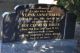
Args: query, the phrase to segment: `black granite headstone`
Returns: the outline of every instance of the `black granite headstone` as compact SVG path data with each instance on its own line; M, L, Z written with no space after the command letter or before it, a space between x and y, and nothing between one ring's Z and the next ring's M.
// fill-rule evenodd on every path
M3 19L3 32L2 41L5 42L11 42L15 40L15 35L16 27L15 23L16 24L15 22L16 18L16 13L8 13L10 14L6 14Z
M64 8L56 5L52 5L42 4L34 4L36 5L31 4L29 5L23 5L25 6L22 5L17 8L16 7L16 12L18 16L19 19L18 22L19 29L18 27L19 33L18 31L17 35L21 36L21 39L23 35L25 37L23 38L24 40L26 36L26 39L30 40L34 40L35 39L36 40L45 39L43 40L48 39L61 39L62 37L60 29L61 30L60 28L62 27L60 25L62 24L60 24L63 19L65 19L64 16L65 18L66 10Z
M75 26L76 19L76 15L75 15L72 13L68 13L68 11L64 8L62 6L47 4L30 4L28 5L20 5L15 9L15 13L11 13L5 16L3 20L3 42L11 42L15 41L30 40L44 40L49 39L47 40L51 39L53 40L56 39L72 39L74 38Z

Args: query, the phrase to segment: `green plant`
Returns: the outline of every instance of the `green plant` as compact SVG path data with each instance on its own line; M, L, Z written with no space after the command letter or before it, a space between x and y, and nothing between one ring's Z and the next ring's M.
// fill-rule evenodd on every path
M77 20L80 21L80 0L56 0L58 1L58 5L64 6L69 12L74 13L77 15Z

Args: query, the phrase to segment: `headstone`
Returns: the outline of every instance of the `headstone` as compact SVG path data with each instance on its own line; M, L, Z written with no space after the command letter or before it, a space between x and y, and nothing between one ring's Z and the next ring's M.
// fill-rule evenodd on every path
M3 31L2 42L12 42L15 38L16 27L15 29L16 25L15 26L16 22L15 24L16 14L14 13L10 13L10 12L6 14L3 16Z
M68 13L68 11L64 8L61 6L50 4L31 4L27 5L20 5L14 8L15 12L16 13L11 13L6 15L3 20L3 35L4 33L3 37L4 36L8 39L6 40L7 39L3 38L3 42L5 40L7 43L7 40L10 41L14 41L12 40L16 41L29 40L47 40L47 39L49 40L53 39L51 40L60 39L74 39L75 25L76 19L76 15L75 15L72 13Z

